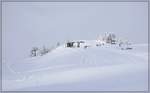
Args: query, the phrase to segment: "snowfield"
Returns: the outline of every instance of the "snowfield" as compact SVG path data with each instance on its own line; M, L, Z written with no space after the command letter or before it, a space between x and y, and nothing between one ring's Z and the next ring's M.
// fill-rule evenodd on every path
M110 46L109 45L105 46L91 47L85 49L83 48L66 48L63 46L59 47L47 54L43 56L35 57L22 60L16 62L12 62L8 63L3 61L3 72L2 89L6 91L62 91L144 91L148 90L148 44L134 44L132 50L121 50L118 46L114 45Z

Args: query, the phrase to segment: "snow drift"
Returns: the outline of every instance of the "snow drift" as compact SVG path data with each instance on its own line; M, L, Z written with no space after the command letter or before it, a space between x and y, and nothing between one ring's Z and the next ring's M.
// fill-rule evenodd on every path
M115 45L110 46L90 47L86 49L82 48L65 48L64 46L60 46L51 52L41 57L25 59L20 61L14 62L10 64L3 62L3 81L2 79L3 86L3 90L12 91L39 91L146 91L148 88L148 44L137 44L133 46L133 50L122 50Z

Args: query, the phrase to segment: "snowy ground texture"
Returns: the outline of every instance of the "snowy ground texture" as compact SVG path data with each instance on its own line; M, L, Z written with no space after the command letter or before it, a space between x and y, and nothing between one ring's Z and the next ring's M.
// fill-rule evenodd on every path
M110 46L90 47L86 49L82 48L66 48L62 46L57 48L51 52L43 56L35 57L18 61L19 62L13 62L13 64L3 62L3 77L2 84L3 90L10 91L66 91L146 91L148 88L148 44L137 44L133 46L133 50L122 50L118 47L114 45Z

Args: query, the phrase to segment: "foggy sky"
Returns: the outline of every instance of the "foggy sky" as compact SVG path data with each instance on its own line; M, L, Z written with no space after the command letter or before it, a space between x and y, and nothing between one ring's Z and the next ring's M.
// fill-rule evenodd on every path
M30 49L34 46L42 47L44 45L48 47L54 45L58 42L64 43L67 40L80 40L78 39L87 40L96 39L99 34L103 34L106 32L111 32L115 33L118 37L129 40L134 43L148 43L148 3L146 2L89 2L4 2L2 6L2 40L3 60L9 61L14 60L22 59L27 57L30 53Z

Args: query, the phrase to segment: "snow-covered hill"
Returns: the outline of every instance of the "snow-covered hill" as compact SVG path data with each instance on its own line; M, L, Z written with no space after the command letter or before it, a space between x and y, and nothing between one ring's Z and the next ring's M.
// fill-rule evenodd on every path
M122 50L115 45L109 46L110 45L104 46L94 47L90 47L86 49L84 48L66 48L62 45L51 52L43 56L32 58L21 60L10 64L3 62L3 90L11 90L36 91L40 90L45 91L144 91L148 89L148 44L137 44L133 46L133 50Z

